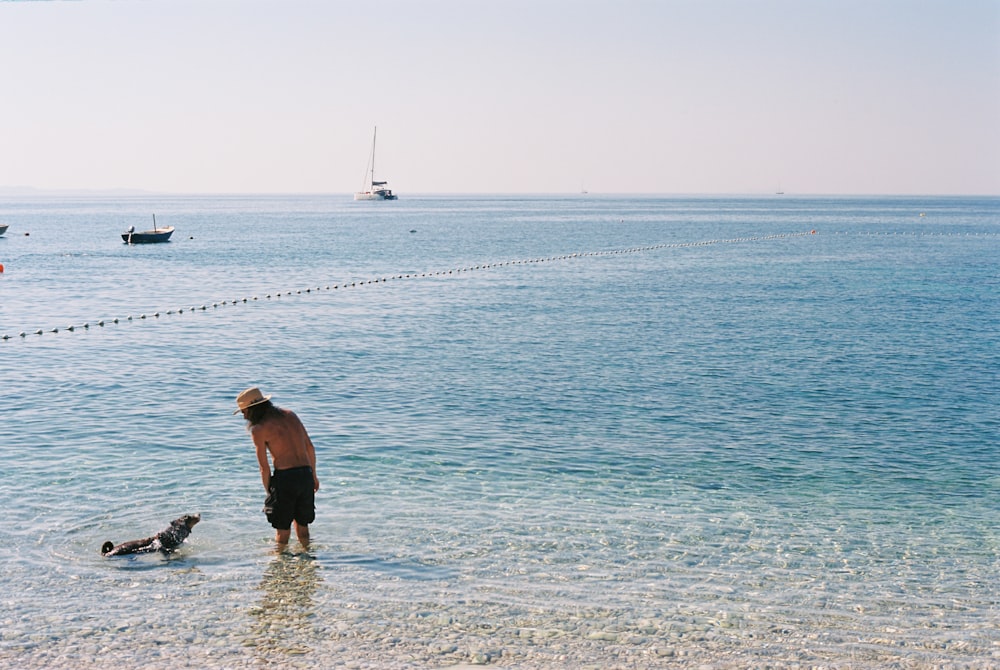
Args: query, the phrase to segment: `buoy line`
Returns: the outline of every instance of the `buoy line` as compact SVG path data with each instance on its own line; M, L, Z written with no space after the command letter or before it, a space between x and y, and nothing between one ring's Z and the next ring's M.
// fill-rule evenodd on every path
M910 231L834 231L825 234L836 235L843 235L865 237L889 237L896 236L919 237L978 237L995 238L1000 237L1000 233L988 232L942 232Z
M15 335L5 334L0 335L0 342L19 338L26 338L30 335L56 334L64 332L86 331L92 328L103 328L129 322L156 320L167 316L180 315L190 312L206 312L224 307L290 296L348 289L396 280L438 277L502 267L558 261L589 257L609 256L667 249L689 248L721 244L730 244L815 235L817 231L778 234L682 243L661 244L591 252L579 252L547 257L504 261L423 273L411 273L379 277L366 280L346 282L266 294L262 297L257 295L233 299L227 299L188 307L103 319L60 327L22 331Z

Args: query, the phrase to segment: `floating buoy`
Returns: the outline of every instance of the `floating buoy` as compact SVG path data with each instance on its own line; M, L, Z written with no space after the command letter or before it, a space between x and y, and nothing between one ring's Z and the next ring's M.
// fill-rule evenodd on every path
M4 268L3 264L0 264L0 273L2 273L4 272Z

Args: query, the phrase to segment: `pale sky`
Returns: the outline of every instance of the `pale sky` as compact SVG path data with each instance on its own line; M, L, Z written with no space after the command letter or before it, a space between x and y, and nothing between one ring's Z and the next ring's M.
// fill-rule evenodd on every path
M1000 0L251 0L89 0L81 2L0 2L0 186L46 189L136 189L173 193L351 193L361 186L374 126L378 126L377 173L399 194L525 193L759 194L781 189L790 194L1000 194Z

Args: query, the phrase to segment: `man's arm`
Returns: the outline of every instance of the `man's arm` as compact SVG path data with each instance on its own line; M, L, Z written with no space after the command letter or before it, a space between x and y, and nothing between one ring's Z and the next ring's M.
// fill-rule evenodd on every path
M263 486L268 493L271 474L268 458L267 443L263 436L256 431L252 431L251 434L256 450L256 454L258 462Z
M315 449L307 433L306 438L308 446L309 457L313 474L314 482L314 492L319 490L320 485L316 468L316 464Z
M314 483L314 492L319 490L320 486L317 473L315 449L310 437L304 426L297 416L296 416L302 431L306 447L306 455L313 473Z

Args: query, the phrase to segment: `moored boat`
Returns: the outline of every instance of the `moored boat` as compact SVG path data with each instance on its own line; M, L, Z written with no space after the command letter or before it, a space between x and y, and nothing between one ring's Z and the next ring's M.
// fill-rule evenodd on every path
M167 242L174 231L174 227L170 226L163 228L156 227L155 213L153 216L153 229L145 231L136 231L134 226L130 226L128 230L121 235L124 242L130 244L138 244Z
M0 236L1 236L6 232L9 227L9 224L0 224Z

